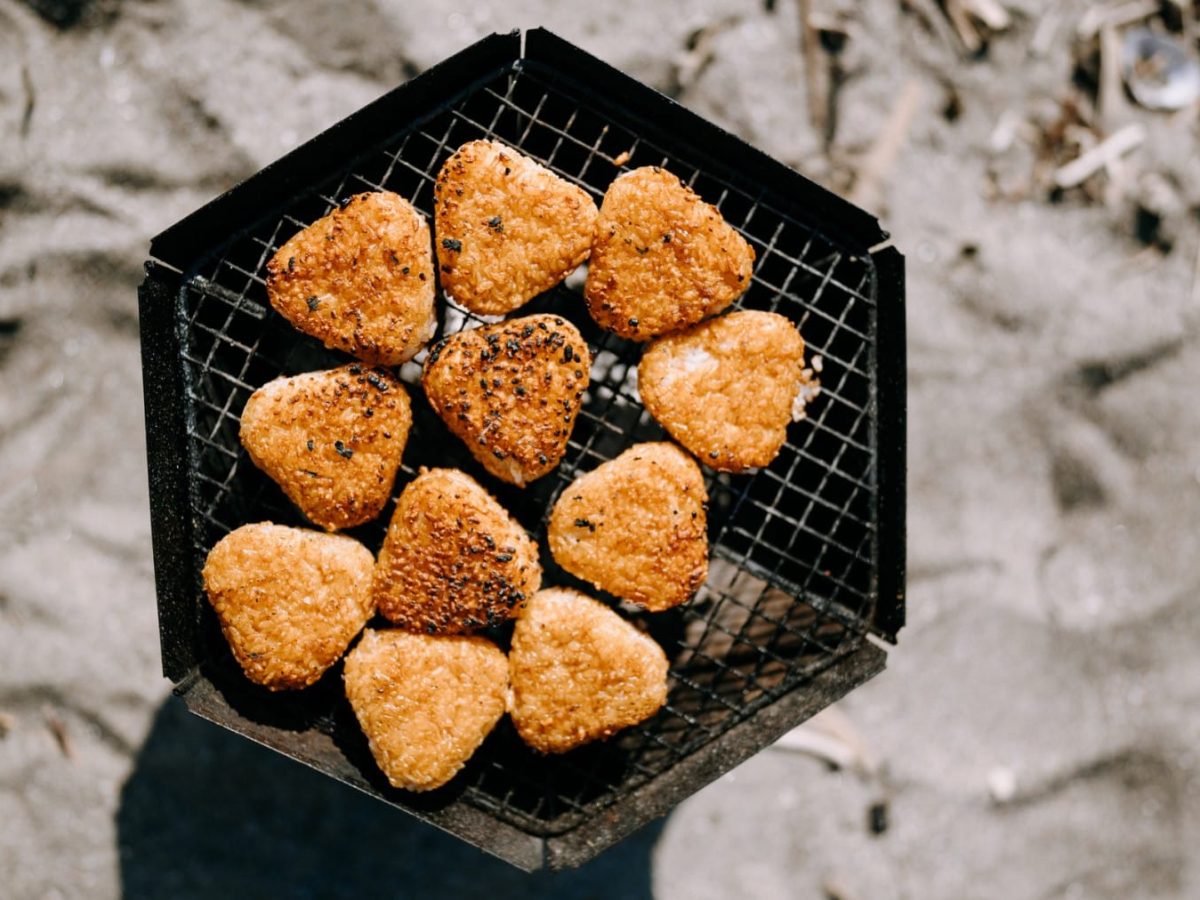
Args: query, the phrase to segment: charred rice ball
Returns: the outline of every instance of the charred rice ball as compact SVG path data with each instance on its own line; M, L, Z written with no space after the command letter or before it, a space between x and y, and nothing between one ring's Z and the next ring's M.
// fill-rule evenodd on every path
M437 329L434 307L435 285L429 228L423 216L404 199L390 192L360 193L289 239L268 262L267 293L272 306L299 330L322 341L328 347L348 353L371 364L393 366L412 358L428 341Z
M432 637L395 630L368 630L347 658L343 675L346 694L369 744L377 764L394 787L414 791L429 791L445 785L462 769L505 712L508 683L508 663L502 651L484 638L469 636Z
M805 405L819 390L811 371L804 365L804 343L794 324L779 314L740 310L655 341L644 354L638 369L639 392L646 408L680 444L713 469L734 472L768 465L778 454L786 439L788 424L805 416Z
M274 479L309 520L328 530L348 528L376 518L388 500L411 425L410 401L402 384L387 371L354 364L331 370L275 379L251 394L241 416L240 439L256 466Z
M374 596L380 612L395 624L411 631L432 634L460 633L498 624L516 615L540 585L541 573L536 545L498 502L471 477L456 469L426 469L404 489L399 499L378 560L374 583Z
M753 249L723 218L718 210L702 200L674 175L659 167L644 167L619 176L608 189L600 209L584 295L591 316L601 326L627 339L642 341L691 325L726 308L749 287L755 256Z
M260 522L238 528L218 542L210 552L202 572L204 588L235 658L251 681L272 690L299 689L313 684L336 662L373 613L371 583L374 560L369 550L352 538Z
M618 731L651 717L666 701L668 663L662 648L607 606L579 592L567 589L547 589L537 593L515 626L509 660L512 687L510 713L518 733L527 744L542 753L562 753L594 740L610 737Z
M591 360L587 345L574 325L554 315L534 315L457 333L434 346L424 367L422 382L432 407L492 475L521 487L557 467L563 456L589 380Z
M670 443L640 443L581 477L565 488L553 507L548 528L548 542L555 560L568 571L604 590L656 612L688 601L706 578L708 557L706 510L707 495L700 469L688 455Z
M475 313L502 314L516 309L535 296L557 285L589 256L597 210L591 196L510 147L494 141L478 140L462 145L443 165L435 184L437 251L442 287L452 298Z

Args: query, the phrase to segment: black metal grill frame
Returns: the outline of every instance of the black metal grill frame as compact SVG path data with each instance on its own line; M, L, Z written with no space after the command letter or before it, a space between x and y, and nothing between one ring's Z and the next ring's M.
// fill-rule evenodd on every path
M427 819L522 867L576 865L692 792L883 667L884 653L864 639L870 631L892 640L903 621L904 501L904 402L903 261L895 249L872 250L886 238L875 219L546 31L489 37L373 103L154 239L141 299L149 468L164 670L192 710ZM823 357L822 392L772 465L753 475L707 474L713 559L709 580L691 603L664 614L623 611L661 641L672 661L672 688L662 713L614 740L559 757L536 757L504 721L455 782L430 796L392 790L377 771L340 690L340 665L307 692L270 696L246 682L233 660L200 589L199 570L212 543L233 528L252 520L304 524L274 484L254 468L237 441L238 415L251 392L275 376L337 365L344 359L295 331L268 307L264 287L265 263L283 241L354 192L384 188L401 193L432 219L432 182L442 163L460 143L486 135L516 147L600 199L625 151L631 166L664 165L717 205L758 252L751 286L738 306L779 311L797 321L812 355ZM523 491L489 478L428 407L418 385L419 362L400 369L414 402L414 423L396 492L424 465L457 465L478 478L539 538L555 496L572 480L637 441L665 437L637 400L636 367L642 347L601 331L590 321L575 287L559 286L517 313L554 311L577 324L594 353L593 380L563 462L556 471ZM439 295L443 334L481 321ZM350 532L377 550L391 506L376 522ZM545 583L583 585L557 567L544 549Z

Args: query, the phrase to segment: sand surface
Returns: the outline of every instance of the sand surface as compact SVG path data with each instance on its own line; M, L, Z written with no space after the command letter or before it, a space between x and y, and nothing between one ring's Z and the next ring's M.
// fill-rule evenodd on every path
M0 0L0 742L0 894L6 897L402 896L756 898L1159 898L1200 896L1200 604L1200 348L1191 279L1199 234L1192 216L1165 257L1142 254L1127 207L985 199L988 140L1003 109L1041 103L1067 84L1069 31L1084 3L1059 3L1065 18L1044 57L1026 52L1044 4L1019 0L1015 28L994 41L987 59L967 63L884 0L857 5L835 145L843 157L868 147L906 77L924 88L909 140L884 191L885 223L909 258L910 458L909 624L885 674L840 704L884 772L869 780L779 748L763 753L580 872L530 878L311 772L189 716L170 699L159 669L145 469L135 290L150 235L398 82L489 31L543 23L813 176L837 180L808 121L794 2L573 4L526 0L460 6L383 0L342 9L320 2ZM1180 146L1157 116L1143 157L1160 157L1192 207L1200 186L1194 129ZM889 829L870 835L866 809L886 795ZM959 86L961 116L945 120L946 78ZM988 777L1009 800L991 800Z

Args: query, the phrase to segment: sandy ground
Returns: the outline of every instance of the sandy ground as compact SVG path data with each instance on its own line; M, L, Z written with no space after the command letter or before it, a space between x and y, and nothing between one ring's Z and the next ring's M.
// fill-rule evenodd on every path
M886 223L910 261L910 621L884 675L840 704L885 769L884 787L784 750L767 751L683 804L673 814L579 872L529 878L402 816L183 713L159 673L146 491L135 289L150 235L397 82L489 31L544 23L808 173L837 180L807 120L794 3L569 4L538 0L437 5L390 0L339 10L311 2L0 0L0 715L0 893L7 897L403 895L719 898L1195 897L1200 895L1200 610L1193 594L1200 581L1200 345L1191 294L1198 230L1185 222L1169 255L1140 256L1128 208L984 199L989 137L1002 110L1045 102L1067 83L1067 31L1084 4L1060 2L1065 24L1044 57L1027 54L1042 3L1010 3L1021 15L984 60L967 63L888 2L861 3L847 57L853 73L841 92L835 148L843 157L868 146L906 77L925 88L913 130L886 189ZM1183 140L1152 140L1142 157L1165 157L1181 184L1200 188L1194 130ZM865 810L886 791L890 828L870 835ZM997 769L1013 777L1013 798L996 804L987 791ZM959 85L961 116L945 119L946 78ZM702 26L704 65L679 60Z

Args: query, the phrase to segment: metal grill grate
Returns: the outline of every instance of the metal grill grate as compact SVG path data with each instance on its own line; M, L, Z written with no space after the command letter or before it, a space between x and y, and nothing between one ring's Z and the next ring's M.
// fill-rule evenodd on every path
M717 175L700 151L683 142L661 147L583 85L528 60L519 60L464 90L347 165L343 158L326 177L189 267L177 300L184 375L194 578L211 546L232 528L259 520L304 524L276 486L253 466L238 442L239 414L251 392L273 377L333 366L345 360L289 327L266 303L265 262L286 239L355 192L386 189L406 197L432 220L434 179L445 158L467 140L488 137L510 144L600 200L611 180L630 166L663 165L716 205L758 254L751 285L738 307L777 311L799 324L809 359L822 357L822 390L772 466L753 474L732 476L707 470L711 555L710 577L691 604L654 615L624 611L662 643L672 663L669 702L657 716L613 740L558 757L539 757L524 747L505 721L455 782L456 797L539 837L563 834L703 747L858 647L873 621L878 567L876 390L877 274L874 261L790 213L765 184L751 191ZM580 296L582 272L516 313L553 312L575 323L593 351L592 381L562 464L524 491L491 480L430 409L419 386L420 357L400 369L413 401L414 421L396 493L425 465L460 466L486 485L531 533L541 539L552 502L567 484L637 441L667 439L637 399L636 367L643 348L602 331L589 319ZM243 711L327 733L379 792L387 791L340 691L340 668L302 695L257 704L196 586L204 672ZM439 295L440 336L483 322ZM392 510L390 503L377 521L349 532L377 551ZM543 549L544 583L589 587L562 571Z

